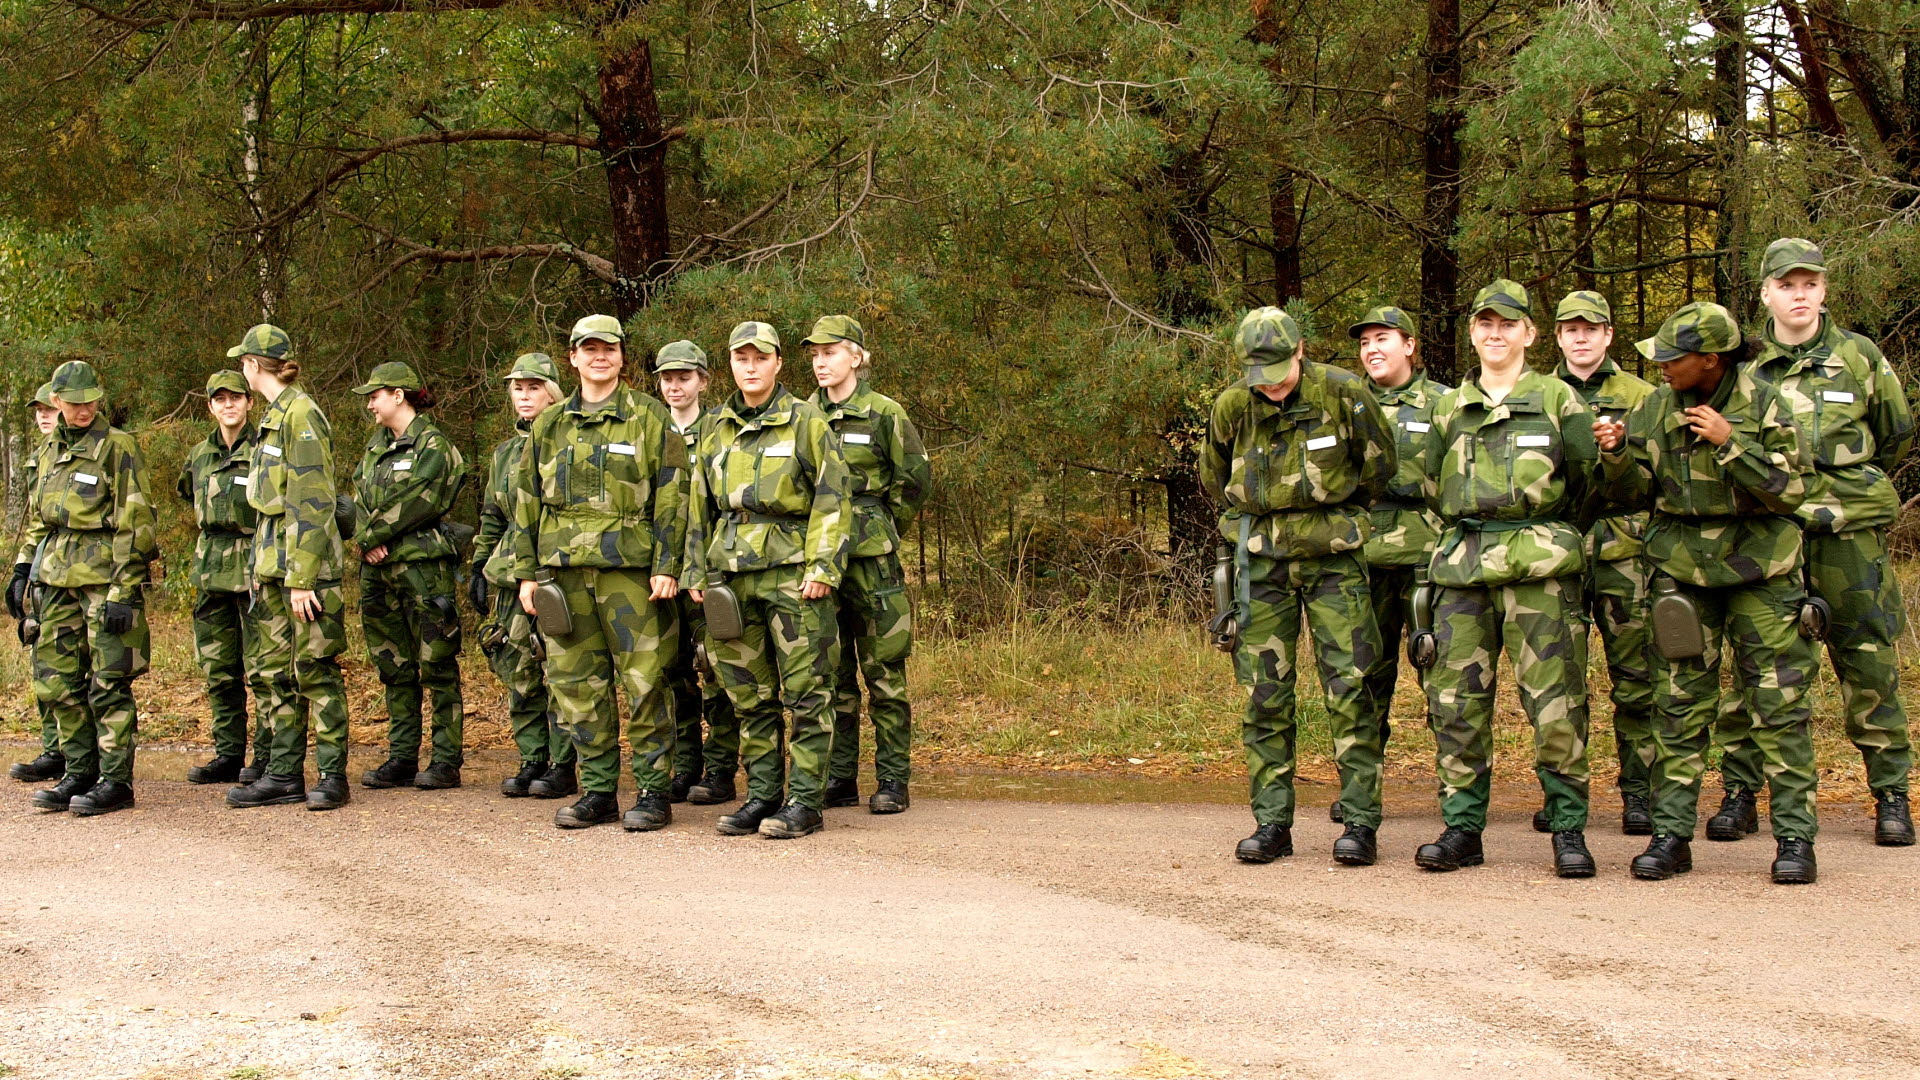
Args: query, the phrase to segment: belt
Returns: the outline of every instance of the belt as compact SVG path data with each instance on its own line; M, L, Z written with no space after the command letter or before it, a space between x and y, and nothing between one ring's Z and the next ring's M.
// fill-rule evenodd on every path
M857 494L852 497L852 502L857 506L882 507L886 506L886 500L880 496L869 494Z
M1445 557L1455 550L1468 532L1505 532L1516 531L1538 525L1551 523L1558 520L1554 518L1532 518L1509 521L1487 520L1468 517L1459 519L1453 524L1459 529L1440 554Z
M1424 501L1411 499L1382 498L1373 502L1370 508L1374 510L1383 510L1404 511L1423 510L1427 507Z
M254 534L251 530L217 527L203 527L201 530L202 534L211 538L224 539L242 539L249 538Z
M803 522L809 518L796 515L777 515L741 510L730 509L723 512L722 519L735 524L773 524Z

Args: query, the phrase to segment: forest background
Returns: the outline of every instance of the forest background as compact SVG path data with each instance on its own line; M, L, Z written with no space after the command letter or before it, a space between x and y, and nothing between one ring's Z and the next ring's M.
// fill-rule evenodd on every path
M1568 0L1027 0L0 0L0 345L9 530L18 523L17 463L29 442L25 399L60 360L88 358L109 383L114 421L139 433L155 476L170 580L153 595L161 632L146 729L191 738L201 722L182 609L191 512L169 495L181 456L206 431L200 385L244 327L267 318L292 331L308 385L333 416L348 468L366 428L349 388L379 361L409 360L442 396L437 418L479 465L510 424L497 376L519 351L561 353L578 314L610 310L628 322L634 356L687 336L715 356L724 395L724 333L737 320L762 318L795 342L817 314L849 311L866 325L877 387L907 405L936 458L936 496L907 539L923 643L916 660L924 746L965 758L1230 770L1241 696L1197 629L1215 517L1193 468L1208 401L1236 375L1225 340L1246 307L1285 303L1309 327L1313 357L1353 365L1344 326L1372 303L1397 303L1417 316L1428 371L1451 384L1466 366L1461 306L1495 275L1527 283L1543 315L1564 291L1597 287L1614 302L1618 360L1680 303L1711 298L1751 316L1757 251L1776 235L1808 235L1827 246L1835 317L1879 341L1910 383L1920 325L1920 5L1888 0ZM1401 724L1407 764L1425 754L1417 724ZM785 382L804 394L812 381L796 349ZM1830 685L1821 712L1827 746L1838 746ZM1328 746L1310 704L1305 749ZM10 649L0 669L17 688L25 667Z

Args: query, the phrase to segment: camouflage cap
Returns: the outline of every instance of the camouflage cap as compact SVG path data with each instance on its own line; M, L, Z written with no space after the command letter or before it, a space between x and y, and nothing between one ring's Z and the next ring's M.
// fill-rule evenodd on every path
M1637 342L1635 347L1646 359L1663 364L1692 353L1725 353L1738 348L1742 341L1742 335L1736 319L1726 307L1710 302L1694 302L1681 307L1666 319L1653 337Z
M1770 243L1763 254L1761 270L1763 279L1779 278L1796 269L1805 269L1822 273L1827 271L1823 251L1811 241L1801 238L1780 238Z
M99 400L104 395L94 368L87 361L73 360L62 363L56 368L48 385L52 395L57 395L63 403L84 404Z
M285 358L291 351L291 340L285 331L271 324L263 323L254 326L247 330L240 343L227 351L227 358L236 358L251 355L262 356L276 360Z
M44 383L36 390L30 404L52 408L56 406L52 400L53 392L52 383L49 381Z
M842 315L830 315L819 318L815 323L810 334L802 340L802 345L825 345L840 341L846 341L864 348L864 337L862 325L850 316Z
M691 340L682 339L667 343L658 350L654 369L656 373L671 371L695 371L706 372L710 370L709 360L704 350Z
M570 347L575 346L588 339L596 339L614 343L622 343L625 338L625 332L619 320L613 316L601 314L584 316L575 323L570 335Z
M1589 290L1579 290L1567 294L1558 304L1555 315L1555 323L1576 320L1598 324L1608 324L1612 322L1610 304L1602 294Z
M1245 368L1242 385L1253 386L1279 383L1287 376L1295 353L1304 339L1302 331L1293 317L1278 307L1266 306L1249 311L1243 318L1234 336L1233 349Z
M205 385L205 393L210 399L216 392L227 391L245 396L251 392L243 373L229 369L224 369L213 373L209 376Z
M379 389L392 388L407 390L417 390L422 388L422 382L411 366L403 362L394 361L380 364L373 370L367 382L353 388L351 392L358 395L368 395Z
M1358 339L1365 330L1376 326L1399 330L1409 338L1417 340L1418 336L1415 320L1400 308L1390 305L1374 306L1367 310L1362 317L1348 328L1349 338Z
M559 382L557 365L549 355L541 352L532 352L519 355L508 365L508 369L501 380L509 382L518 379L535 379L555 382Z
M1490 309L1507 318L1514 319L1531 319L1530 297L1525 287L1510 279L1497 279L1477 292L1468 311L1470 317Z
M780 338L774 327L767 323L750 321L740 323L734 327L729 337L729 351L751 343L763 352L774 353L780 352Z

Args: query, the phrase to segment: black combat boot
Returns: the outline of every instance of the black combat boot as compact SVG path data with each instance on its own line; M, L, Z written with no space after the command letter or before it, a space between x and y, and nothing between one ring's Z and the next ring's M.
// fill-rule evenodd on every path
M1371 866L1377 862L1377 837L1375 828L1359 825L1347 825L1342 836L1336 840L1333 846L1333 858L1342 865L1357 866Z
M16 781L31 783L45 782L63 777L65 772L65 760L62 755L54 753L44 753L31 761L15 763L9 767L9 776Z
M896 781L880 781L874 794L870 797L868 808L872 814L893 814L903 812L909 808L910 800L906 784Z
M372 789L392 789L412 784L419 772L416 760L411 759L389 758L379 766L363 774L361 782L365 787Z
M700 780L697 773L681 773L673 776L670 781L670 787L668 795L670 803L679 803L686 802L693 786Z
M1648 797L1622 793L1622 802L1621 827L1623 835L1642 836L1652 834L1652 820Z
M257 750L255 755L250 764L240 770L236 778L237 783L242 786L251 784L266 774L269 764L269 754L263 750Z
M1329 807L1328 814L1329 821L1333 823L1344 823L1344 811L1340 802L1336 799Z
M1278 858L1292 856L1293 848L1290 827L1274 824L1260 824L1253 834L1239 842L1236 847L1235 856L1239 861L1257 864L1269 863Z
M233 808L248 808L271 805L290 804L304 802L306 797L304 778L300 776L280 776L269 773L248 785L230 788L226 795L226 803Z
M1644 880L1667 880L1678 874L1690 872L1692 865L1690 839L1676 836L1655 835L1644 852L1632 860L1630 870L1633 877Z
M1563 878L1593 878L1597 871L1596 864L1586 845L1583 832L1579 830L1565 830L1554 833L1552 839L1556 876Z
M307 808L311 811L322 811L340 809L350 802L350 791L345 773L323 773L319 778L314 787L307 792L306 798Z
M1911 817L1908 793L1902 790L1889 790L1875 794L1876 810L1875 843L1881 846L1909 846L1915 844L1915 832Z
M204 764L190 767L186 775L188 782L196 784L227 783L231 784L238 781L245 761L242 755L218 755Z
M844 778L835 777L828 780L824 792L823 803L826 808L852 807L858 805L859 799L857 779L852 777Z
M543 776L549 766L544 762L523 762L518 772L514 775L503 779L500 789L502 795L511 798L527 797L530 793L529 788L531 783Z
M789 839L803 837L819 831L823 828L824 821L820 811L795 802L789 802L776 813L763 819L758 828L760 836L777 839Z
M134 807L135 803L133 788L128 784L119 780L103 779L83 794L74 795L68 805L69 811L77 816L96 816Z
M1483 865L1484 857L1481 833L1448 826L1434 842L1423 845L1416 851L1416 864L1424 869L1441 872L1451 871L1466 867Z
M716 824L717 831L724 835L750 835L757 832L761 823L779 808L771 799L750 798L734 812L720 817Z
M1771 867L1772 882L1778 885L1801 884L1813 884L1817 879L1817 868L1812 841L1790 838L1779 838L1777 842L1777 853Z
M1535 812L1532 818L1532 827L1535 832L1548 833L1552 832L1550 815L1545 807Z
M730 802L737 798L734 775L730 773L723 776L709 772L702 781L689 790L688 801L696 805L712 805Z
M667 826L672 819L670 794L651 791L641 791L631 809L625 813L622 819L623 828L630 832L654 831Z
M1729 787L1725 790L1722 804L1716 813L1709 818L1705 828L1707 839L1717 841L1736 841L1756 832L1759 828L1754 793L1738 788Z
M54 787L36 792L32 797L33 805L41 809L59 811L67 810L72 799L89 791L98 781L98 777L93 775L66 775Z
M551 764L543 775L529 784L529 794L536 798L547 799L560 798L576 794L579 792L575 762Z
M461 784L461 765L449 762L432 762L427 769L418 773L412 780L413 786L421 790L442 790L459 788Z
M574 803L557 811L555 817L555 826L564 829L584 828L619 821L620 815L615 792L588 792Z

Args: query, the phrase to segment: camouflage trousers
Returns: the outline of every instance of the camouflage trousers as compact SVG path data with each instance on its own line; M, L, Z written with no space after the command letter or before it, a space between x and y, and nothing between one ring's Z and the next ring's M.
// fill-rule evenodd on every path
M250 717L255 751L263 760L269 743L267 732L267 703L271 694L259 660L261 635L253 616L251 595L245 592L200 591L193 612L193 628L197 660L205 678L211 715L211 734L215 755L241 757L247 753ZM252 688L253 710L248 709L248 688Z
M480 632L484 652L495 675L506 689L512 735L522 763L565 764L575 761L573 745L557 723L541 664L535 653L533 620L520 606L516 589L492 589L493 611Z
M673 701L675 734L673 769L674 775L719 777L732 777L740 767L740 728L731 703L710 664L705 672L700 670L697 647L706 636L703 609L684 592L676 598L678 650L667 675ZM703 738L702 721L707 725Z
M1886 548L1884 529L1866 529L1842 534L1806 533L1804 549L1811 588L1833 608L1827 651L1841 689L1846 734L1862 754L1870 787L1875 793L1907 790L1912 756L1907 717L1899 693L1899 664L1895 644L1906 626L1903 602ZM1739 698L1730 694L1719 715L1718 740L1723 749L1722 778L1726 787L1758 792L1763 776L1761 751L1752 737L1753 717L1738 708Z
M1485 830L1491 783L1492 742L1499 653L1504 648L1513 664L1520 703L1534 730L1536 772L1545 794L1545 808L1553 831L1584 829L1589 802L1587 683L1588 633L1581 577L1569 576L1495 586L1437 589L1435 616L1438 660L1426 679L1431 725L1435 736L1440 808L1446 826L1477 832Z
M61 756L61 745L57 722L48 703L41 700L36 692L34 696L34 703L40 726L41 749L44 754ZM32 645L25 645L29 668L31 670L33 651ZM38 600L34 599L32 603L33 618L38 619ZM33 594L37 596L40 586L32 586Z
M789 800L816 809L822 809L832 736L832 682L837 664L837 628L832 599L806 600L801 597L804 568L797 564L730 576L725 583L738 597L745 631L739 639L723 642L707 637L709 655L739 719L749 797L781 802L783 786ZM792 775L789 784L780 745L784 733L783 708L793 713L791 739Z
M1367 567L1369 601L1379 632L1382 646L1378 660L1365 676L1366 689L1376 708L1380 730L1379 745L1384 749L1390 739L1391 729L1390 716L1397 686L1403 644L1409 625L1413 592L1426 575L1424 565L1371 566ZM1415 680L1422 681L1423 673L1414 668Z
M269 774L296 777L303 774L308 728L312 727L317 769L321 774L344 774L347 766L349 729L346 689L338 658L346 646L344 599L338 583L314 590L323 608L318 618L310 622L298 618L292 608L290 591L282 581L268 581L258 587L254 608L260 639L258 668L269 689L268 710L272 747Z
M1291 826L1295 813L1296 717L1296 658L1304 611L1323 687L1340 783L1340 804L1347 824L1377 827L1381 818L1383 725L1363 675L1377 666L1384 648L1373 616L1366 571L1355 554L1342 554L1282 561L1249 554L1245 561L1247 577L1238 611L1240 632L1234 656L1237 681L1250 688L1242 729L1253 814L1257 823Z
M101 626L107 586L68 588L40 586L40 636L33 649L33 680L36 699L44 703L56 724L67 776L98 776L131 784L137 731L137 711L131 683L149 668L150 637L143 605L134 604L132 629L120 634L109 633Z
M432 762L459 766L463 761L463 698L458 660L461 626L454 603L456 571L452 557L361 566L361 614L368 652L385 690L391 758L415 762L421 757L423 692L432 696Z
M912 611L897 553L852 558L837 596L839 606L837 620L841 651L835 679L835 717L829 777L849 780L857 775L860 752L860 681L864 677L875 742L874 760L877 780L906 784L910 781L911 713L906 684L906 664L912 641Z
M1655 753L1652 728L1651 639L1645 619L1649 600L1647 567L1641 558L1594 563L1588 599L1589 609L1600 634L1611 682L1612 723L1619 766L1617 785L1622 794L1650 798L1650 781Z
M628 712L626 731L632 756L631 772L638 791L668 792L674 733L668 706L666 674L677 646L673 602L652 602L648 570L573 568L555 570L555 580L565 594L572 621L571 635L547 637L546 679L558 724L571 741L579 758L581 787L587 792L616 793L621 766L616 685L624 697Z
M1816 833L1815 794L1817 782L1810 728L1810 690L1817 664L1812 644L1798 632L1798 609L1805 590L1791 575L1752 585L1715 589L1679 586L1697 605L1705 634L1706 654L1698 660L1670 661L1651 650L1658 721L1654 727L1653 824L1655 834L1692 837L1705 758L1721 696L1720 664L1724 647L1732 646L1744 709L1743 737L1769 783L1772 826L1775 837L1814 840Z

